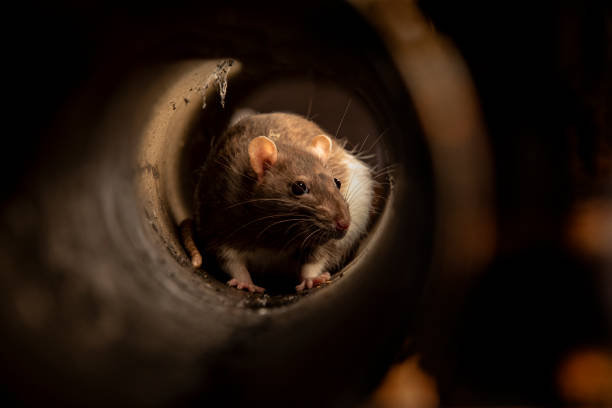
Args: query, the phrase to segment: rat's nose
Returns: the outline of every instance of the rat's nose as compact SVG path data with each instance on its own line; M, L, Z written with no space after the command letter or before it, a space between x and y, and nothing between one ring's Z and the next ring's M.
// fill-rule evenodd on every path
M336 230L339 231L344 231L348 230L350 224L348 220L344 219L336 219L335 224L336 222Z

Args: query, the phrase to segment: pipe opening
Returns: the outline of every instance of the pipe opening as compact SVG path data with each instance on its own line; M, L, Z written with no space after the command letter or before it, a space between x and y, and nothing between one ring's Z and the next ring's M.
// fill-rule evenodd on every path
M145 216L172 256L188 270L190 263L181 240L178 226L183 220L193 217L194 190L202 167L216 138L220 137L228 126L233 115L246 109L259 113L281 112L298 114L313 121L329 134L346 143L345 150L354 152L370 168L374 184L374 197L367 231L344 262L332 271L331 281L300 293L295 291L295 277L283 271L252 276L256 284L266 288L265 294L249 294L224 285L230 279L219 267L210 254L203 253L205 265L195 271L213 291L240 300L237 304L255 308L280 306L292 303L304 296L330 286L353 268L368 243L371 230L376 227L378 218L384 211L391 189L393 159L387 148L385 134L389 129L370 108L368 95L354 92L338 81L313 75L280 74L267 78L265 72L253 70L239 62L230 59L186 63L180 68L174 70L174 82L158 100L158 104L143 135L139 150L140 166L147 169L141 182L141 197L145 207Z
M376 33L345 3L321 2L322 10L313 3L279 5L272 10L250 3L235 9L217 5L157 14L139 13L141 24L115 24L114 20L98 26L105 39L79 87L74 100L58 109L58 119L45 137L30 173L22 179L25 192L16 194L8 210L3 211L2 252L4 288L12 288L1 300L7 324L7 381L22 395L40 401L56 400L73 405L173 405L206 405L245 406L264 395L268 406L275 406L356 405L379 380L406 334L403 322L414 309L429 267L432 243L432 177L427 148L401 77ZM202 132L219 135L236 109L281 110L318 114L315 121L334 134L350 99L350 104L338 136L363 138L350 128L358 123L372 130L365 147L384 134L372 150L376 164L395 164L392 189L366 244L335 282L301 297L294 292L270 296L254 296L230 287L207 272L194 272L180 242L177 225L190 209L191 171L196 168L195 146ZM203 111L202 89L220 61L230 56L237 60L230 71L224 109L219 104L216 86L209 87ZM334 384L312 393L298 393L304 386L311 387L315 378L317 384ZM355 355L361 355L359 365L355 367ZM20 381L30 375L33 383ZM80 55L77 49L65 55Z

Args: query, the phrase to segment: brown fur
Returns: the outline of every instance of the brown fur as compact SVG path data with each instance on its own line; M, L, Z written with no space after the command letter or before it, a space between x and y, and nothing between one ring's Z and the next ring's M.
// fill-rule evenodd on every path
M339 237L335 227L335 219L342 217L350 219L347 203L336 187L334 178L347 182L348 171L342 164L343 145L338 140L333 140L332 150L326 161L319 159L309 147L314 137L326 133L315 124L297 115L274 113L256 115L245 118L229 128L214 147L201 173L195 193L194 206L196 233L203 248L209 253L216 253L225 246L244 251L263 249L291 252L303 262L310 261L317 249L325 247L327 242ZM278 158L274 165L267 167L263 179L258 181L258 177L251 165L248 153L249 141L258 136L266 136L274 142L278 150ZM298 197L291 193L291 184L298 180L305 182L311 192Z

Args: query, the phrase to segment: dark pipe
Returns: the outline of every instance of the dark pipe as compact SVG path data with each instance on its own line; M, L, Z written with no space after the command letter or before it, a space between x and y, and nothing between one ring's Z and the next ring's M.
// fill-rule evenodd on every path
M420 288L429 263L432 237L432 203L431 176L426 149L399 76L375 33L346 5L310 2L300 5L288 4L265 10L254 5L230 9L218 6L193 6L167 11L150 6L145 16L133 9L94 17L81 10L54 10L58 24L78 25L93 50L77 39L57 45L58 33L39 40L55 44L68 72L55 68L58 102L34 126L41 136L19 151L23 175L19 175L2 207L1 252L2 383L9 398L36 404L48 401L78 405L160 405L184 403L239 405L264 401L269 406L346 406L361 400L378 381L405 337ZM261 307L247 295L229 288L209 277L194 273L178 244L176 226L167 201L164 169L142 161L144 129L156 119L158 96L181 76L175 68L182 60L236 58L245 68L234 83L230 80L227 98L229 110L258 84L274 78L299 76L336 84L352 91L379 128L386 129L383 147L390 154L386 161L399 164L394 175L394 189L367 250L338 282L280 307ZM226 110L216 116L204 110L214 128L228 121ZM81 46L86 49L86 62L71 70Z

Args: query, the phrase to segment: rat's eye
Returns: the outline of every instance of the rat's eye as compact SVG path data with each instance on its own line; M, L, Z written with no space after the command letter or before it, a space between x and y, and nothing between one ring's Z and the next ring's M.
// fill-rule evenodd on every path
M340 180L339 180L336 178L334 178L334 181L338 189L342 188L341 187L341 183Z
M305 183L302 181L297 181L292 184L291 189L293 194L298 196L309 192L309 190Z

